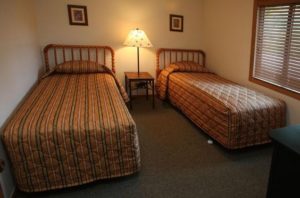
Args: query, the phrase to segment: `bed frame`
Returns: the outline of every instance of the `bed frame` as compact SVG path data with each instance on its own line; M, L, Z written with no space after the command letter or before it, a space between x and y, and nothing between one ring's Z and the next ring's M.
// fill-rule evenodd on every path
M46 70L46 72L49 72L52 67L64 62L68 61L79 60L83 60L94 61L100 64L102 64L109 67L115 74L114 55L114 51L111 47L107 46L85 45L70 45L52 44L48 44L44 49L44 59Z
M239 85L217 76L216 74L203 74L199 75L199 82L195 83L197 77L193 78L193 82L198 86L189 89L189 83L184 84L182 79L191 76L187 73L180 77L180 72L177 73L177 81L174 73L172 82L168 75L173 72L167 72L161 74L161 78L158 78L157 87L157 91L159 98L167 100L180 111L203 131L218 142L227 149L238 149L268 143L271 141L268 135L269 129L278 128L285 126L285 118L286 106L283 101L271 98L249 89L249 90ZM205 53L201 50L173 49L166 49L164 48L157 51L157 75L170 63L178 61L193 61L205 67ZM197 88L201 89L202 82L211 83L211 86L206 86L208 91L202 90L195 94ZM221 92L219 90L223 82L225 83ZM246 101L240 104L237 98ZM214 91L218 92L220 97L215 97L218 93L213 93ZM222 100L222 94L227 95ZM200 81L201 77L205 81ZM228 82L231 85L227 86ZM230 96L234 97L232 100Z
M10 158L18 189L25 192L38 192L64 188L88 183L102 179L110 179L134 174L140 170L140 152L136 125L121 97L122 93L122 87L114 83L113 75L101 73L76 75L72 74L57 74L41 79L7 122L0 137ZM104 64L114 71L114 51L108 46L60 45L51 44L44 47L44 55L47 72L53 66L67 61L78 60L89 60ZM4 169L0 158L0 172ZM19 122L21 127L17 128ZM91 114L91 118L86 116ZM111 148L114 152L109 152ZM121 95L117 96L119 91Z
M186 61L192 61L197 63L200 64L205 67L206 61L206 56L204 51L195 49L196 50L190 49L183 49L165 48L161 48L157 50L156 57L156 77L158 77L162 69L163 69L173 62Z

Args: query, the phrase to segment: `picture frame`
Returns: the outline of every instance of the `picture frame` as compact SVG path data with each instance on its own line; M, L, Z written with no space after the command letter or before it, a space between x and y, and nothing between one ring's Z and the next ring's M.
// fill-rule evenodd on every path
M184 26L184 17L182 15L178 15L170 14L169 21L170 19L170 31L172 31L183 32Z
M88 25L87 8L86 6L78 5L69 5L71 4L67 5L68 9L69 23L71 25L79 25L86 26Z

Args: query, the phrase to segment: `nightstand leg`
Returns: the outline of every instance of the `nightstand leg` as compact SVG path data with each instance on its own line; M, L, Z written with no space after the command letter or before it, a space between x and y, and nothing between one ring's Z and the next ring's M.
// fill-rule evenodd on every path
M148 101L148 86L149 82L147 80L146 82L146 98Z
M155 102L154 89L154 80L151 81L152 93L152 106L154 110L155 107Z
M126 75L125 77L125 87L127 94L128 92L128 87L127 82L128 80Z
M130 109L132 109L132 95L131 86L132 88L131 84L131 80L129 80L129 91L130 105Z

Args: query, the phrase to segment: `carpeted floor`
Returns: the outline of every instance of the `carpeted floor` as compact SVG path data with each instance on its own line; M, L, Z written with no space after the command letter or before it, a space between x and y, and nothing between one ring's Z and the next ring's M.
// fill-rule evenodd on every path
M151 100L147 101L142 97L134 100L131 112L136 122L138 128L140 143L142 163L142 168L139 174L123 178L106 181L100 181L78 187L74 187L62 190L33 194L29 194L17 192L15 197L49 197L68 198L111 197L134 198L153 197L157 198L164 197L171 197L236 198L256 198L265 197L267 188L268 178L271 160L272 146L268 145L236 151L229 151L224 149L216 143L211 145L207 143L208 136L195 127L193 124L171 106L158 100L156 102L156 109L152 110L151 105Z

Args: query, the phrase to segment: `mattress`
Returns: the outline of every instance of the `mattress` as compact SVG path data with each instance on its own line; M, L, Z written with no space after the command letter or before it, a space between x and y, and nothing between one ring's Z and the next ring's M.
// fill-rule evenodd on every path
M208 72L171 72L163 70L158 79L158 95L163 99L168 98L172 104L179 109L190 119L206 133L226 148L231 149L237 149L267 143L271 141L268 135L270 129L282 127L285 125L286 117L286 112L285 102L268 96L225 79L215 74Z
M53 74L44 78L34 89L10 120L2 133L2 138L13 167L13 172L19 189L28 192L34 192L67 187L86 183L100 179L106 179L133 174L140 169L140 156L136 124L129 113L113 75L106 73L88 73L86 74Z

